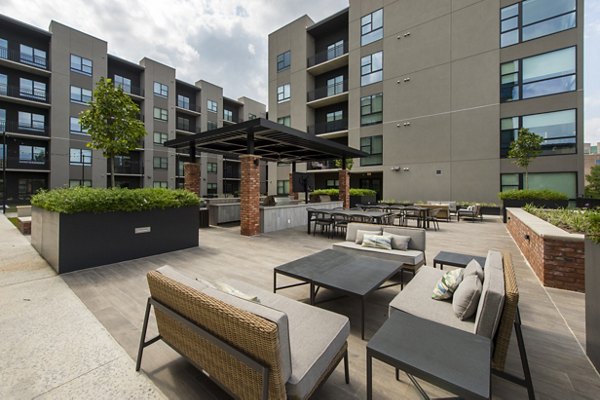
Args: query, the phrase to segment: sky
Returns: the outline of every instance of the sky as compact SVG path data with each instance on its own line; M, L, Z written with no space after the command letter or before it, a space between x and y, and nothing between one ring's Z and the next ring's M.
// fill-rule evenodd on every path
M108 42L108 50L110 54L135 62L147 57L176 68L178 79L192 83L202 79L223 87L225 96L235 98L246 96L267 103L268 76L267 66L269 33L305 14L318 21L348 6L347 0L128 0L1 0L0 13L47 30L52 19ZM585 142L600 143L600 0L589 0L585 2L584 53L584 94L585 98L584 119Z

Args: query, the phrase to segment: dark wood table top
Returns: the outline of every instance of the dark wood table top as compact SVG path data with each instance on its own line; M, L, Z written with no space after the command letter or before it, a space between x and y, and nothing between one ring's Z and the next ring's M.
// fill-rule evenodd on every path
M477 256L473 255L444 251L440 251L434 258L434 264L438 263L440 264L459 267L465 267L470 261L474 259L483 267L485 267L486 257Z

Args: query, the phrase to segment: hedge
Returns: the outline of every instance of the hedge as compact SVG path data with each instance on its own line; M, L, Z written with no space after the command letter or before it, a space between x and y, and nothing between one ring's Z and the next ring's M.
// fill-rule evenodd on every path
M502 200L542 200L555 201L568 200L568 196L560 192L545 189L541 190L534 190L530 189L528 190L512 190L501 192L497 196Z
M376 191L369 189L354 189L352 188L349 190L350 196L376 196ZM339 196L339 189L317 189L310 194L313 195L322 195L335 196Z
M83 187L73 187L42 191L32 197L31 205L50 211L68 214L87 212L97 213L116 212L133 212L157 209L176 208L199 205L200 200L198 196L186 190L176 190L160 188L129 189L123 188L112 188L108 189Z

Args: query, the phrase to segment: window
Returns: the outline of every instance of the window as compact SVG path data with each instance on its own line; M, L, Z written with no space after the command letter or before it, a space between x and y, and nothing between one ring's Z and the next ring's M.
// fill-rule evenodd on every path
M83 103L87 103L91 102L92 98L92 91L87 89L80 88L75 86L71 86L70 89L70 100L76 102Z
M223 112L223 119L226 121L233 122L233 112L230 110L224 109Z
M340 120L344 119L343 118L343 111L341 110L338 111L330 112L326 114L327 123L328 122L332 122Z
M0 132L4 132L6 127L6 110L4 109L0 109Z
M43 50L37 49L21 44L20 47L20 61L24 63L46 68L46 52Z
M34 99L35 100L39 100L46 101L46 83L30 80L31 79L20 78L20 96Z
M19 162L29 164L46 164L46 148L37 146L25 145L19 145Z
M88 149L71 148L70 151L70 162L69 160L70 165L81 166L81 165L86 166L92 166L92 151Z
M168 133L154 132L154 138L153 142L156 144L164 144L168 139Z
M213 121L207 121L207 131L208 131L212 130L217 129L217 123Z
M92 61L86 58L71 54L70 63L70 70L87 75L92 75L93 68L92 67Z
M0 58L7 59L8 57L8 43L6 39L4 39L0 38Z
M277 195L285 195L289 194L289 180L278 180L277 183Z
M383 97L382 92L378 94L368 96L361 97L361 126L365 126L370 125L377 124L382 122L383 106Z
M190 101L189 97L181 95L177 95L177 106L181 108L188 109L190 109Z
M213 162L208 162L207 165L207 172L210 173L217 173L217 163Z
M576 153L577 138L576 123L576 109L539 114L528 115L519 117L507 118L501 120L501 141L500 156L506 159L511 144L517 137L520 128L526 128L544 138L542 145L542 155L551 155L572 154Z
M289 127L291 126L291 117L289 116L285 116L283 117L279 117L277 120L278 123Z
M332 132L340 130L346 125L340 122L343 120L343 112L341 109L336 111L326 113L326 132Z
M177 123L176 125L177 129L181 130L190 131L190 120L186 118L182 117L177 117Z
M47 187L45 179L22 178L18 180L18 200L29 200L31 196L37 193L40 189L44 189Z
M115 86L120 87L122 88L125 93L131 93L131 80L115 74L114 78L114 82Z
M278 103L285 102L283 101L288 101L290 98L290 84L286 84L279 86L277 89L277 99Z
M5 148L4 144L0 144L0 168L3 168L5 156Z
M258 117L254 114L250 113L248 115L248 120L252 120L257 118Z
M71 133L82 134L87 134L87 129L82 129L79 118L77 117L70 117L70 131Z
M500 97L501 102L505 102L571 91L576 90L576 47L568 48L505 63L501 65L501 80Z
M344 54L344 42L345 41L341 40L337 42L332 44L327 47L327 60L329 60L340 56Z
M179 176L184 176L184 167L185 161L183 160L177 160L177 168L176 175Z
M78 180L70 179L69 182L69 187L80 187L78 186L91 187L92 185L92 181L90 180Z
M207 110L216 113L218 110L218 106L217 102L216 102L212 100L208 100L207 103Z
M45 116L40 114L36 114L27 112L23 112L19 111L18 114L18 127L21 129L35 130L44 131L45 127Z
M528 185L529 189L548 189L557 191L566 194L571 199L575 199L577 195L577 173L573 172L559 172L555 173L528 173ZM514 189L520 189L524 188L524 174L520 173L516 174L501 174L501 190L504 191Z
M160 120L163 121L168 121L168 110L156 107L154 107L154 119Z
M154 157L153 160L153 165L155 169L167 169L168 167L168 159L165 157Z
M383 151L383 137L380 135L376 136L366 137L361 138L361 150L371 155L360 159L360 166L381 165L383 161L382 155Z
M501 191L516 190L518 190L520 186L519 179L519 174L502 174L501 177Z
M382 61L383 55L381 51L361 58L361 86L364 86L381 81L383 76L383 65Z
M287 52L282 53L277 56L277 70L278 72L285 69L289 68L291 63L291 52L289 51L285 51Z
M160 83L158 82L154 82L153 89L154 94L158 96L164 97L168 97L168 86Z
M501 47L505 47L551 34L576 27L576 0L525 0L520 3L515 4L501 9L500 16Z
M328 179L326 182L327 189L328 188L338 188L339 186L339 180L337 179Z
M330 79L327 80L327 96L330 96L341 93L344 91L344 77L342 76L337 76L337 77Z
M7 95L8 89L7 91L8 85L7 75L3 74L0 74L0 95Z
M154 181L153 183L153 187L156 188L168 188L168 183L165 181Z
M207 183L207 194L217 194L217 184L215 183Z
M361 18L361 45L363 46L383 38L383 9L380 9L370 14L366 15Z

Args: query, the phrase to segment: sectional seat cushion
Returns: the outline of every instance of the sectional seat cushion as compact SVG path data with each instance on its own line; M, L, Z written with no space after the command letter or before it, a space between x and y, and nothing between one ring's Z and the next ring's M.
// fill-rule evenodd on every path
M350 333L350 324L347 317L316 307L255 287L250 284L234 280L225 280L225 282L249 295L256 296L261 300L261 305L279 310L287 315L289 326L289 344L291 352L291 375L286 384L287 398L305 398L323 375L333 359L345 343ZM237 300L253 305L257 304L239 299Z
M346 237L346 241L359 243L357 241L357 237L358 231L363 231L372 232L377 234L381 234L382 230L381 226L371 224L353 223L349 223L347 228ZM362 242L362 239L359 240Z
M452 306L456 316L460 319L463 320L470 318L475 314L482 290L482 283L476 275L472 274L465 277L456 290L453 296L452 302Z
M504 277L502 255L500 252L489 250L484 269L484 278L482 292L477 309L475 324L475 333L489 338L493 338L501 317L504 301L505 294Z
M392 301L389 306L389 310L390 314L394 312L403 312L469 332L473 333L474 329L474 323L472 318L463 321L456 317L452 307L452 303L448 301L439 301L431 298L431 292L432 288L443 275L443 271L427 266L421 267L416 275Z
M484 277L484 272L482 267L479 263L479 262L474 259L469 262L465 268L464 275L465 277L471 275L475 274L479 279L481 281L483 281Z
M370 247L379 249L392 250L392 238L387 236L371 234L364 234L361 246L366 247Z
M424 255L422 251L416 250L410 250L402 251L393 249L389 250L364 247L353 242L345 241L343 242L339 242L332 245L333 250L346 252L347 253L357 255L369 256L398 262L403 264L416 265L423 263L424 259Z

